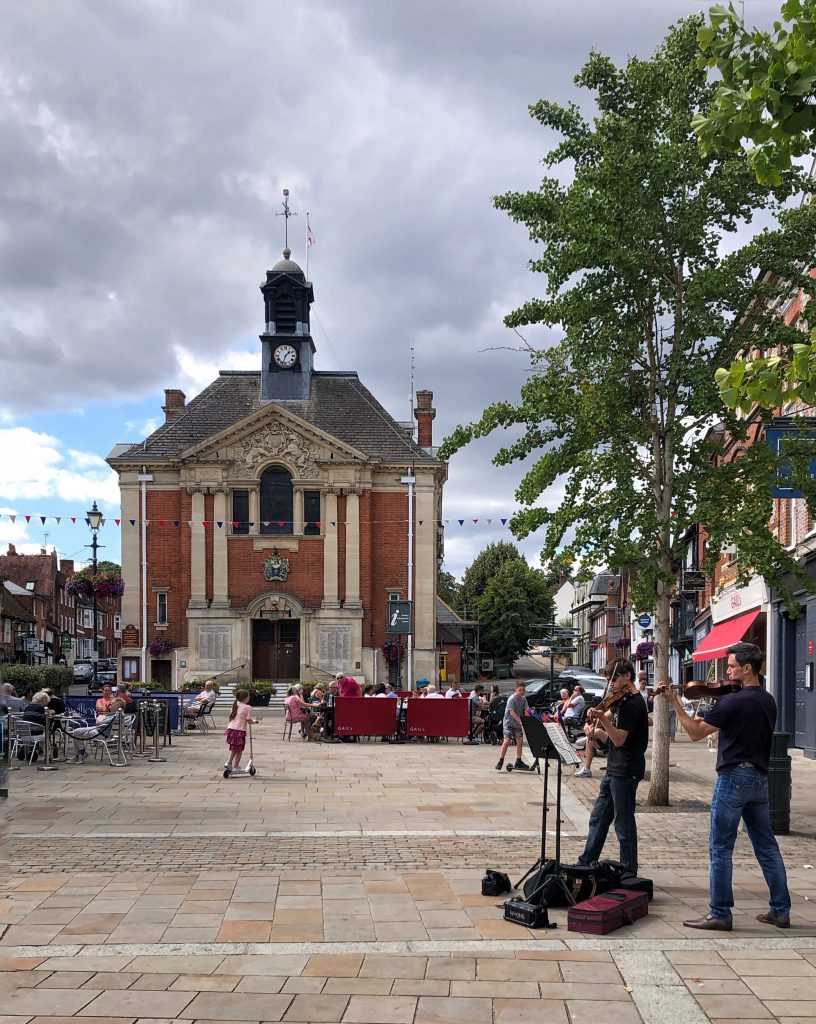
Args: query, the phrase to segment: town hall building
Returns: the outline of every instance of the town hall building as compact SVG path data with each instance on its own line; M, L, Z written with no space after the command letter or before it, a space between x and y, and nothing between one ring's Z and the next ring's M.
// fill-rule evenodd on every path
M387 632L388 602L413 600L413 678L436 678L436 574L442 556L441 501L448 466L435 458L432 446L432 392L417 392L417 433L388 414L354 372L316 371L309 317L314 289L286 249L261 286L265 312L258 371L224 371L189 404L180 390L165 391L165 422L141 443L117 445L107 459L119 477L122 510L123 634L121 678L171 684L224 674L226 681L324 679L338 671L369 681L406 680L405 640ZM413 528L413 551L409 553L409 517Z

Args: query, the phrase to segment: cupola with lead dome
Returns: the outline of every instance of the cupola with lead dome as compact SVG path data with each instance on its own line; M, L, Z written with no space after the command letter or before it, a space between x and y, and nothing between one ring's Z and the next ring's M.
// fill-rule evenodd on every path
M261 401L309 401L315 348L310 332L310 306L314 299L313 287L298 264L291 260L291 251L287 246L283 251L283 257L267 272L266 280L260 287L265 303L265 331L260 337L262 347Z

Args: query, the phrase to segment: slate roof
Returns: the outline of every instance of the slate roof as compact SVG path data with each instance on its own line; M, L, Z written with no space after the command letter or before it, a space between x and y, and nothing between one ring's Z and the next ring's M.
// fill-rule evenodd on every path
M308 402L285 401L278 404L295 416L370 456L389 461L434 462L434 458L413 441L405 428L400 426L360 381L356 373L314 371L311 380L311 394ZM269 404L260 402L260 371L221 371L218 378L188 404L183 412L161 426L142 443L116 446L109 456L109 462L120 459L171 460L187 449L221 432Z
M54 594L54 587L57 570L57 561L54 552L50 554L29 555L17 553L0 555L0 574L24 589L29 581L35 582L35 593L39 597L51 600ZM28 596L32 595L30 591L26 591Z
M2 617L8 619L16 619L28 622L35 620L30 610L16 597L10 581L6 581L5 586L6 593L2 599ZM30 592L22 591L26 596L30 597Z

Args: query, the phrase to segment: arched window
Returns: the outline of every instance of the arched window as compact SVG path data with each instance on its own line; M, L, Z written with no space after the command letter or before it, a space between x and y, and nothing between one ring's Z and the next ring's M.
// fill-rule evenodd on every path
M291 474L282 466L273 466L264 471L260 480L260 534L293 534L293 491Z

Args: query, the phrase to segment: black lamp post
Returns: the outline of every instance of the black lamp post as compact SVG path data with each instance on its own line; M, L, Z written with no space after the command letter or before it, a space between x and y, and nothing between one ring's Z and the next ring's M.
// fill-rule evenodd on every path
M93 682L93 690L97 690L98 654L97 627L97 608L96 579L98 564L97 556L98 552L98 531L101 525L103 517L102 513L98 510L97 504L94 500L92 509L86 513L88 524L92 532L92 544L88 546L92 547L92 561L94 582L93 599L93 648L94 656L92 660Z

